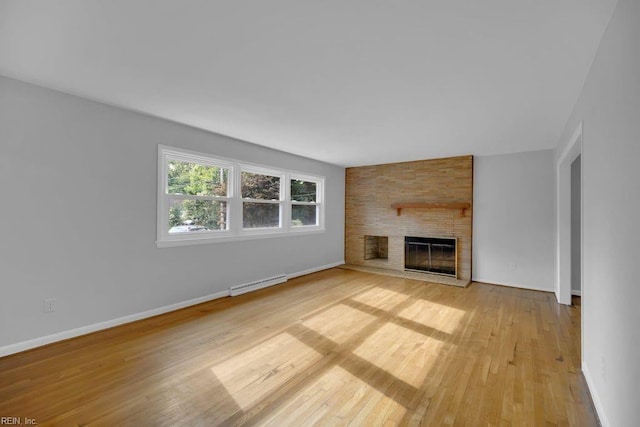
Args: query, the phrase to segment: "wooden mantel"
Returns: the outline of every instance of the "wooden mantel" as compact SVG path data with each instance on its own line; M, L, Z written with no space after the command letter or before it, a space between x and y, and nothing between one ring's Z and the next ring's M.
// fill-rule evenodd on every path
M392 204L391 207L397 210L397 215L400 216L402 209L431 209L435 208L440 209L461 209L461 215L464 216L465 211L471 207L471 204L467 202L418 202L410 203L402 202Z

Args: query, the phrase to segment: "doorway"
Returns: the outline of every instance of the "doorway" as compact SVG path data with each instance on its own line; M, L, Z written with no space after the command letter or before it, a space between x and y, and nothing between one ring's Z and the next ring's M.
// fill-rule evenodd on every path
M571 163L571 296L581 296L581 249L582 245L581 238L581 154Z
M557 273L556 296L558 302L562 304L571 305L572 285L572 270L574 266L581 273L582 245L582 208L580 208L580 231L574 237L576 242L572 244L572 197L572 193L577 192L580 197L578 204L582 207L582 172L584 168L582 155L582 123L580 123L568 144L559 158L557 165ZM572 191L572 166L578 157L580 157L580 177L579 186L576 190ZM580 293L584 296L584 288L581 274L577 279L580 284ZM572 254L572 246L575 251L575 263Z

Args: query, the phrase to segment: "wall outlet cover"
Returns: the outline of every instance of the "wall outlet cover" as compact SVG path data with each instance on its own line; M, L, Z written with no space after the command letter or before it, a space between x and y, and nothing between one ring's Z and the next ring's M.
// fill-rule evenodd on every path
M56 299L54 298L49 298L44 300L43 312L47 313L51 313L56 311Z

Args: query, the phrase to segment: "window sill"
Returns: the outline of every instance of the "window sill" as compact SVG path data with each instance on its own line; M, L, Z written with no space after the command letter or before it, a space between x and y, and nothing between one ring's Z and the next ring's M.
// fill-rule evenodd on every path
M293 236L306 236L310 235L321 234L325 232L325 228L314 228L312 229L292 229L289 231L264 231L266 230L244 232L242 235L231 235L227 233L220 236L211 236L211 235L195 237L158 240L156 242L157 248L161 248L210 244L238 241L243 241L270 238L277 238Z

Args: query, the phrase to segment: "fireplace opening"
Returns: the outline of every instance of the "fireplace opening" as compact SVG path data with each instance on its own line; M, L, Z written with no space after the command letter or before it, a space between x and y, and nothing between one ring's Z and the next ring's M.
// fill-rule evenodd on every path
M456 238L435 238L413 237L406 236L405 239L405 270L411 270L446 275L456 277Z
M365 237L364 260L374 259L388 259L388 236L371 236L367 235Z

